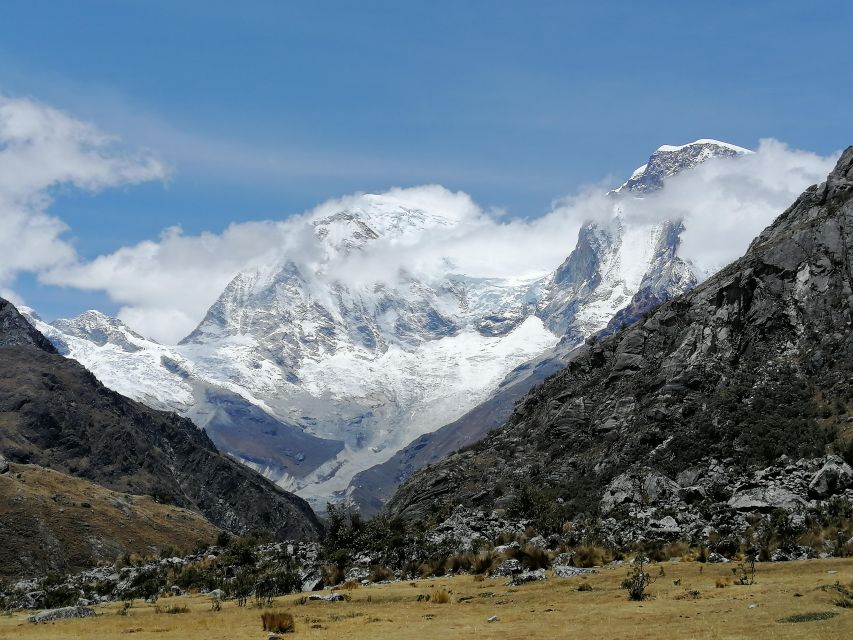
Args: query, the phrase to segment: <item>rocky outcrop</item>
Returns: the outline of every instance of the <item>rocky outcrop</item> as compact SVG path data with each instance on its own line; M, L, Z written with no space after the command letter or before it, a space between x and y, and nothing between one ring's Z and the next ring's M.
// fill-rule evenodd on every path
M752 243L746 255L689 293L676 298L609 338L589 340L582 353L518 404L508 423L477 445L418 472L401 487L389 504L389 512L413 519L461 505L485 510L504 505L523 514L544 509L565 520L600 510L600 503L621 518L635 505L654 507L649 495L664 487L667 501L673 498L691 514L700 511L694 505L737 510L795 509L799 502L842 493L846 475L839 459L823 457L835 447L835 432L847 423L853 390L853 269L853 148L847 149L825 183L811 187ZM760 474L787 468L784 457L819 465L794 483ZM732 483L710 481L714 474Z
M0 298L0 347L19 346L32 346L48 353L58 353L50 341L34 328L18 311L12 303Z
M0 301L3 317L0 336L0 450L12 462L36 464L80 477L124 493L150 495L159 501L197 511L219 527L238 532L256 528L268 529L281 538L313 537L320 533L320 524L306 502L278 488L249 469L220 454L205 433L189 420L170 413L155 411L104 387L95 377L76 362L62 357L8 302Z
M94 609L84 606L75 606L71 607L65 607L42 611L27 618L30 623L42 623L53 622L59 620L88 618L96 615Z

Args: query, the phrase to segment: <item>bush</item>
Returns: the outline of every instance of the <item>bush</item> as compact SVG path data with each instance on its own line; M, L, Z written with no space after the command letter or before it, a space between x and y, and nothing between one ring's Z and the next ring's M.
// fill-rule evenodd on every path
M155 613L176 614L183 614L189 612L189 608L186 606L173 605L163 609L159 607L155 607Z
M393 571L387 567L381 566L375 566L371 568L368 578L371 582L378 582L392 580L396 577Z
M473 559L471 565L471 570L476 574L485 574L491 571L497 563L497 558L493 552L489 551L485 551L476 555Z
M450 602L450 595L448 591L444 589L439 589L441 590L436 591L432 598L432 602L439 604L445 604Z
M293 615L287 612L263 612L261 616L264 631L276 633L287 633L295 631L295 623Z
M50 589L45 592L44 599L44 607L49 609L54 608L70 606L75 605L79 597L78 591L65 586L59 586Z
M629 599L636 601L642 601L648 596L645 592L646 588L655 580L649 573L645 571L645 563L641 561L635 565L631 574L622 582L622 587L629 591Z
M322 570L323 578L324 583L329 586L340 584L345 581L345 574L344 569L336 564L330 564L324 566Z
M542 568L548 568L550 564L550 559L547 551L538 547L530 545L526 545L517 549L510 549L506 554L509 558L517 560L528 570L534 570Z
M472 565L472 558L469 554L453 555L447 559L444 566L446 572L455 573L465 572L469 571Z
M609 554L607 550L601 547L590 545L581 545L575 549L575 565L582 568L588 568L601 565L605 563Z
M592 591L593 587L587 582L583 582L577 587L577 591L586 592Z

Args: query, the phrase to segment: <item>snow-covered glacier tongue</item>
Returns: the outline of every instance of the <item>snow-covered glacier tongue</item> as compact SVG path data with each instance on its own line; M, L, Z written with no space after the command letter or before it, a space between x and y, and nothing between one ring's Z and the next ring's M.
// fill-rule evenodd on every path
M551 271L514 277L486 277L464 272L450 257L427 269L382 260L388 248L411 248L413 257L424 239L452 233L472 215L463 205L446 210L439 204L406 200L405 190L351 197L302 218L300 230L310 248L237 273L193 332L177 345L162 345L137 335L117 320L95 312L48 324L31 314L29 319L67 355L79 360L106 385L156 408L177 410L205 428L220 448L317 506L349 495L353 475L385 462L408 443L455 420L493 395L509 373L534 359L577 344L605 327L618 315L628 317L638 300L666 299L695 285L696 277L677 254L680 221L641 223L623 217L620 203L658 189L667 178L713 157L736 155L747 151L721 142L702 140L678 147L661 147L626 183L612 192L612 217L583 225L577 238L566 238L568 258Z

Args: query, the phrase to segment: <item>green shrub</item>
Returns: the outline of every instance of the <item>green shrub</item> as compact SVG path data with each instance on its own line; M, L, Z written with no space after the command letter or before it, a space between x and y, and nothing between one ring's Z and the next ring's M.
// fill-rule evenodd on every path
M636 601L641 601L648 597L646 593L646 588L655 580L645 569L645 564L642 562L635 564L631 573L622 583L622 587L628 591L629 599Z

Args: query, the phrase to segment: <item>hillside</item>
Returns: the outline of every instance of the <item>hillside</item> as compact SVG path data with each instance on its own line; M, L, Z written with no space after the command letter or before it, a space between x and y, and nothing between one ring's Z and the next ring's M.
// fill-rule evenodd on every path
M219 453L208 437L189 420L170 413L155 411L106 388L79 363L61 356L18 313L11 303L0 299L0 453L13 462L36 464L95 482L118 492L151 495L161 502L198 511L215 525L235 532L264 527L280 538L316 537L321 527L306 502L280 489L247 468Z
M133 495L112 491L94 483L34 465L12 464L7 472L0 474L0 576L62 574L94 566L101 562L111 562L128 553L142 556L159 555L163 550L172 549L176 552L188 552L200 543L210 544L220 530L195 511L158 503L148 496Z
M853 148L848 148L825 183L811 187L751 244L747 254L692 291L668 302L636 323L605 340L591 340L569 366L532 391L518 406L506 425L475 446L420 471L401 487L390 503L389 511L414 519L447 512L457 504L481 508L506 507L519 514L568 520L583 513L630 514L634 523L644 519L673 530L701 532L709 520L742 524L733 514L784 508L789 511L844 491L851 482L850 468L837 458L823 459L828 452L843 451L853 400L853 314Z

